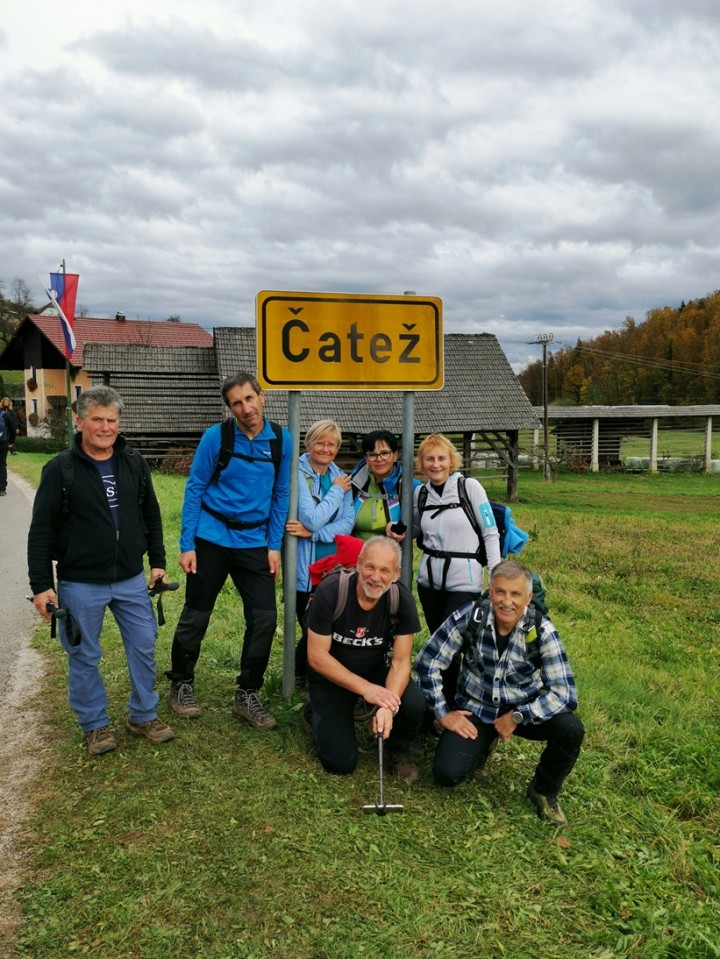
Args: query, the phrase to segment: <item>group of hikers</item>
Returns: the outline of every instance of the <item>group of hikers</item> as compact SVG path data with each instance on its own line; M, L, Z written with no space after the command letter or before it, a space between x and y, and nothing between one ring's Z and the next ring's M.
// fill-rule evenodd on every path
M546 743L526 792L541 818L559 827L567 822L557 797L578 756L584 732L578 717L575 683L563 645L550 619L533 602L533 575L524 565L503 558L494 512L481 483L460 473L460 457L449 438L433 433L419 444L415 464L412 518L401 516L402 471L396 435L381 428L362 437L362 459L349 475L334 462L343 442L339 426L328 418L309 427L299 468L297 519L288 520L292 439L289 431L264 416L265 395L253 374L242 372L225 379L221 394L231 416L204 431L192 463L183 498L179 564L186 576L185 601L173 636L168 677L170 710L184 721L203 715L195 693L195 673L216 600L229 575L241 599L245 624L232 715L258 729L273 730L278 724L260 697L277 624L276 590L284 538L297 538L296 584L296 605L301 637L296 649L297 684L307 699L301 716L323 766L329 773L352 774L358 762L357 725L367 723L386 744L388 757L400 781L415 782L423 744L437 738L432 771L437 784L450 787L479 775L497 741L514 735ZM77 431L73 445L46 464L37 490L28 540L29 579L36 609L48 621L61 609L57 632L68 659L69 698L92 756L117 748L100 670L102 625L106 608L113 612L125 648L131 687L126 731L156 744L174 739L173 729L159 718L155 651L158 625L149 594L168 585L161 513L147 462L119 434L124 401L111 386L93 386L76 400ZM422 627L413 593L401 581L401 543L412 531L422 552L416 588L430 637L413 660L413 639ZM145 554L150 566L149 589L144 570Z

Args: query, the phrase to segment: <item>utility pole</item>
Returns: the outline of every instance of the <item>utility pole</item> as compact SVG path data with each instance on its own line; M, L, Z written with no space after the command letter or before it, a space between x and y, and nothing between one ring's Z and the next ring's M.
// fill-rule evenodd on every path
M543 432L544 456L543 473L544 479L547 483L552 480L549 458L548 403L547 349L548 345L554 341L554 335L551 333L542 333L533 338L529 338L526 342L529 344L538 344L542 346L542 384L543 406Z

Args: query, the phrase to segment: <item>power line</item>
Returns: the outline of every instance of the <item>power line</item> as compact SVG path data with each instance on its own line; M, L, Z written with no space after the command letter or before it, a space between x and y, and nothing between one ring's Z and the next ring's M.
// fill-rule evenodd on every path
M572 348L593 355L602 356L636 365L655 369L700 376L716 379L720 379L720 374L701 369L701 363L696 366L676 364L671 362L664 363L635 355L595 349L580 345Z

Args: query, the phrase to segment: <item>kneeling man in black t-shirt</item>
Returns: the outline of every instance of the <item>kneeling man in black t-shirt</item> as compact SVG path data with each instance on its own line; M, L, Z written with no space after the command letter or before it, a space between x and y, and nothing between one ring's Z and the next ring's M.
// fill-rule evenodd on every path
M387 740L387 752L398 776L403 781L414 782L419 776L410 754L410 749L418 734L425 706L424 698L410 677L413 636L420 628L416 605L411 592L399 582L401 553L397 542L377 535L366 542L358 558L357 571L350 576L345 606L338 612L339 575L330 575L318 585L308 612L308 680L309 700L304 717L311 730L321 762L328 773L351 774L357 766L358 752L353 712L359 696L377 709L372 720L374 733ZM398 592L393 601L391 589Z

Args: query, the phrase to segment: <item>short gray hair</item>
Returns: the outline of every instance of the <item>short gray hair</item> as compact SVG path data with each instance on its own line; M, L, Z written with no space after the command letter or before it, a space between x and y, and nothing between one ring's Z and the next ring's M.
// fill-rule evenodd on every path
M380 543L390 547L395 555L397 568L401 566L402 558L402 553L400 545L396 540L380 535L374 535L365 542L358 557L358 563L360 563L366 553L371 547Z
M124 403L119 393L113 387L102 385L98 385L89 388L80 393L75 403L78 418L83 419L87 414L90 406L115 407L119 418L124 409Z
M504 560L495 566L490 574L490 585L498 577L503 577L512 580L519 578L524 578L528 591L532 592L533 584L533 579L531 571L521 563L513 560Z

